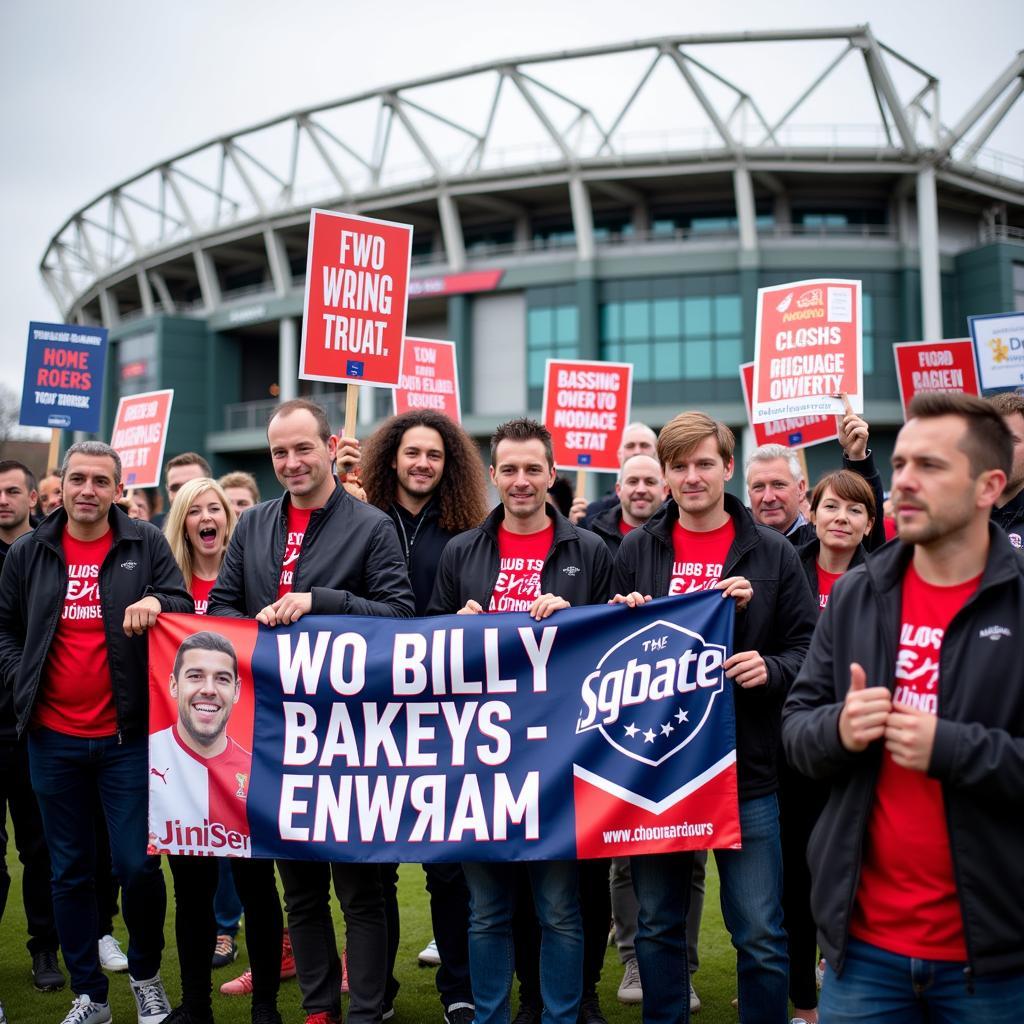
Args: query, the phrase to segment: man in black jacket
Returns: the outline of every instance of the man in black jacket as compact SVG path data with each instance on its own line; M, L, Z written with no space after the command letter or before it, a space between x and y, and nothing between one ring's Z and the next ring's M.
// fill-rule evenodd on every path
M1016 640L1024 620L1024 564L988 516L1004 487L1012 459L1010 435L996 409L972 396L935 393L916 396L893 453L893 502L900 542L890 544L838 580L785 708L783 736L787 755L798 769L831 783L830 797L807 850L813 878L812 905L828 964L821 1002L822 1018L838 1024L854 1020L1019 1020L1024 991L1024 832L1020 826L1024 783L1024 673Z
M782 1024L787 1018L788 959L781 907L782 869L778 819L776 762L781 704L809 645L817 616L795 550L778 532L756 524L744 506L724 489L734 470L734 436L727 426L701 413L682 413L665 426L658 437L658 454L672 498L642 527L623 540L614 565L615 601L635 607L652 598L715 588L736 599L737 612L732 656L725 662L726 674L734 683L741 850L716 850L724 919L736 947L740 1011L746 1024ZM633 882L641 905L636 949L643 988L644 1024L676 1024L689 1018L685 925L689 902L692 853L632 857Z
M122 884L124 918L130 934L129 967L141 1023L158 1024L170 1009L159 975L166 898L159 860L146 856L148 780L148 653L145 633L162 611L191 612L194 607L166 540L151 524L132 520L115 505L122 491L120 458L112 448L97 441L71 445L61 467L63 508L16 542L8 553L0 580L0 675L12 690L18 735L27 730L32 784L38 799L51 860L54 915L76 999L66 1020L79 1024L102 1024L110 1019L107 980L100 969L97 946L97 915L92 880L95 870L95 836L90 810L98 792L109 828L114 869Z
M388 419L367 441L361 464L361 478L369 503L388 513L396 525L413 589L417 615L425 615L444 548L453 537L480 524L486 514L486 488L479 453L470 437L450 418L431 410L415 410ZM472 1024L474 1014L468 952L469 895L461 865L454 863L424 864L435 941L440 962L435 979L447 1024ZM397 901L398 865L380 865L388 925L388 977L385 1006L392 1007L398 984L393 975L399 940L399 913Z
M623 538L632 530L646 523L665 500L665 486L661 468L656 458L652 455L642 453L629 456L621 463L615 488L616 503L582 524L596 533L604 540L613 558Z
M502 499L483 524L450 541L443 553L428 614L480 614L489 611L522 611L539 621L568 606L602 603L609 597L611 560L603 543L593 534L575 527L545 501L555 475L550 433L540 423L519 418L499 426L491 441L491 479ZM543 936L540 966L540 985L545 1020L555 1024L576 1024L581 996L583 946L576 863L531 861L527 865ZM504 1024L508 1021L513 957L512 920L514 907L515 865L467 862L464 867L471 894L470 957L477 1024Z
M240 518L210 598L209 614L255 618L267 627L292 623L307 614L341 614L412 617L415 603L394 524L385 513L350 496L331 471L339 446L323 410L313 402L298 398L278 406L268 425L268 441L275 472L286 494L252 508ZM385 995L387 932L378 866L364 863L333 864L279 860L297 974L307 1015L339 1021L341 966L336 947L329 899L331 876L348 926L349 1024L378 1022ZM253 982L253 1013L267 1020L279 1019L275 1007L279 977L281 925L272 865L249 860L232 865L245 911ZM257 926L251 910L257 906L267 913L268 926ZM251 935L259 935L260 956L254 956Z
M1013 459L1005 489L992 511L992 518L1007 534L1012 545L1021 550L1024 537L1024 394L1017 392L1003 392L987 399L1000 414L1011 434L1013 445Z

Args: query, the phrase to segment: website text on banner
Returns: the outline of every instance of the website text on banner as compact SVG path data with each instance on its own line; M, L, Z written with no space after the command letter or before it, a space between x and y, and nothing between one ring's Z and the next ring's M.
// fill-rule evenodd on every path
M128 487L146 488L159 486L174 391L170 389L122 397L118 405L110 444L119 454L122 464L124 485Z
M1024 387L1024 312L980 315L968 317L969 330L974 342L981 387L984 393Z
M394 412L398 414L418 410L429 409L446 415L457 423L461 423L461 413L455 342L406 337L403 344L400 379L394 391Z
M632 364L565 360L547 360L543 401L543 422L552 435L556 468L563 470L591 470L605 472L618 472L619 466L617 451L630 416Z
M306 379L370 384L391 387L398 384L402 343L405 334L412 228L408 225L315 209L311 211L299 377Z
M906 342L893 344L893 349L904 419L907 420L907 408L915 395L922 392L953 392L979 395L980 391L972 339L958 339L935 342Z
M838 435L835 415L792 417L760 423L753 422L751 401L754 377L754 362L740 364L739 371L748 420L753 432L756 446L772 443L798 449L837 439Z
M29 327L19 424L23 425L76 430L93 433L99 430L108 331L104 328L30 322Z
M861 281L836 279L817 279L764 288L758 290L757 321L755 343L755 383L752 406L754 422L766 422L783 418L833 414L842 415L845 407L837 395L845 392L854 411L863 412Z
M294 625L272 630L249 621L163 614L150 634L150 852L353 861L401 862L588 858L739 845L734 712L731 687L721 666L730 653L734 605L715 591L654 601L637 610L615 605L566 609L539 623L522 613L406 619L307 616Z

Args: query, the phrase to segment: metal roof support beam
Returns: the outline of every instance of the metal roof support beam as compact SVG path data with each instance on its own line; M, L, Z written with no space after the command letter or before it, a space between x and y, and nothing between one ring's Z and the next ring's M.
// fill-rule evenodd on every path
M295 317L283 316L279 323L278 384L280 402L288 401L298 396L298 322Z
M921 167L917 174L917 210L922 322L923 340L934 341L943 339L942 318L938 220L935 169L931 164Z
M523 78L515 68L508 70L508 76L526 101L537 118L570 166L576 166L578 162L578 157L567 145L562 134L555 127L530 90L526 87Z
M852 43L848 43L847 47L838 54L815 79L783 114L769 130L767 135L759 142L762 146L770 140L775 141L775 134L816 90L820 86L851 51L853 47Z
M80 244L80 248L84 250L86 259L82 261L98 276L101 272L101 268L96 251L93 245L92 241L85 228L84 218L80 216L75 222L76 235Z
M490 107L487 120L480 141L470 154L463 170L468 173L472 164L478 172L481 166L487 142L490 136L502 90L506 77L506 69L502 68L498 72L495 90Z
M391 129L394 118L394 109L383 102L378 112L378 120L374 145L371 172L373 183L379 185L382 171L387 152ZM384 121L383 127L381 123L382 117Z
M455 201L447 191L441 190L438 196L438 206L441 229L447 263L452 271L459 271L465 268L466 258L464 241L458 209Z
M592 210L587 187L578 174L572 174L569 180L570 203L574 230L576 236L578 257L580 261L589 261L595 258L595 248Z
M900 138L906 155L914 159L918 154L917 143L877 42L869 29L865 28L864 32L856 42L863 50L864 57L873 86L880 92Z
M422 136L403 109L402 102L397 96L392 95L384 98L385 105L389 106L432 169L437 180L443 183L446 179L446 174L441 164Z
M172 296L162 273L154 270L149 273L149 277L152 283L161 304L162 308L165 313L172 314L176 312L176 304Z
M198 225L174 175L179 172L173 172L169 165L160 169L161 179L170 190L176 201L190 233L197 234L199 230Z
M239 152L233 142L229 140L224 143L223 151L225 156L231 163L246 189L249 193L261 217L265 217L268 211L261 195L255 187L251 178L239 157ZM220 183L223 191L223 163ZM218 221L219 219L219 204L218 206Z
M949 131L943 143L936 152L936 162L940 162L949 156L952 150L1014 80L1024 74L1024 51L1021 51L978 100Z
M71 298L71 295L66 296L62 295L56 276L51 268L44 265L40 267L40 273L49 292L54 301L59 313L63 316L65 312L64 302Z
M341 190L343 196L348 196L352 190L346 178L341 172L319 137L316 123L308 119L300 118L298 122L305 131L307 136L323 162Z
M701 88L688 64L688 58L675 47L671 47L666 51L676 64L681 74L699 103L712 123L726 146L734 151L738 151L738 146L729 129L714 106Z
M99 302L103 326L109 330L116 326L119 321L119 310L116 298L108 289L103 288L99 290Z
M606 147L609 152L614 152L611 142L611 138L646 84L664 54L665 50L659 50L645 72L608 130L605 141L595 154L599 156Z
M291 287L291 278L290 267L284 242L279 233L270 227L264 229L263 235L269 268L275 290L279 296L283 297L287 295Z
M739 230L740 247L743 251L750 252L756 251L758 244L756 222L756 209L750 171L743 165L736 167L733 173L734 190Z
M142 309L145 316L149 317L153 315L155 311L155 307L152 289L149 282L145 269L141 268L136 272L136 280L138 285Z
M216 309L221 303L221 294L219 282L213 260L209 253L197 246L192 250L200 288L205 308L209 311Z
M1017 100L1024 92L1024 76L1021 76L1000 104L996 107L991 116L966 150L962 156L965 161L972 162L980 150L1006 116Z

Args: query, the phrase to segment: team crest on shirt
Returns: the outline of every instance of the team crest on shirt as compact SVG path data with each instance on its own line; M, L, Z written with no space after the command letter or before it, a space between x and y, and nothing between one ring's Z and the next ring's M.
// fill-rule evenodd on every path
M1022 538L1020 533L1010 533L1007 535L1012 546L1020 550L1022 546Z
M607 650L581 684L582 707L576 726L577 735L596 728L611 746L629 758L657 767L686 746L699 734L725 684L724 666L726 646L706 643L699 633L660 619L623 638Z
M235 796L242 799L246 799L249 777L248 773L239 772L234 775L238 786Z

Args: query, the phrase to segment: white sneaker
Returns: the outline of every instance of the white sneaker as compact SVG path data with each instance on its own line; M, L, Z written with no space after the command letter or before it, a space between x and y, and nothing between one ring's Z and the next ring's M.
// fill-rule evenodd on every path
M114 972L122 972L128 970L128 959L122 950L118 941L111 933L101 937L98 942L98 951L101 967L106 970Z
M626 1004L640 1004L643 1000L643 995L638 965L635 957L628 960L624 966L624 972L623 977L618 988L617 997L620 1002Z
M2 1003L0 1003L0 1024L7 1024L7 1019Z
M110 1007L108 1002L94 1002L86 993L75 997L69 1012L60 1024L108 1024L112 1020Z
M689 983L689 1007L691 1013L695 1013L700 1012L702 1005L699 995L696 992L691 979Z
M435 939L431 938L430 942L418 955L418 963L423 966L436 966L440 965L441 961Z
M160 1024L171 1011L171 1007L159 974L146 980L137 980L129 977L132 990L138 1009L138 1024Z

